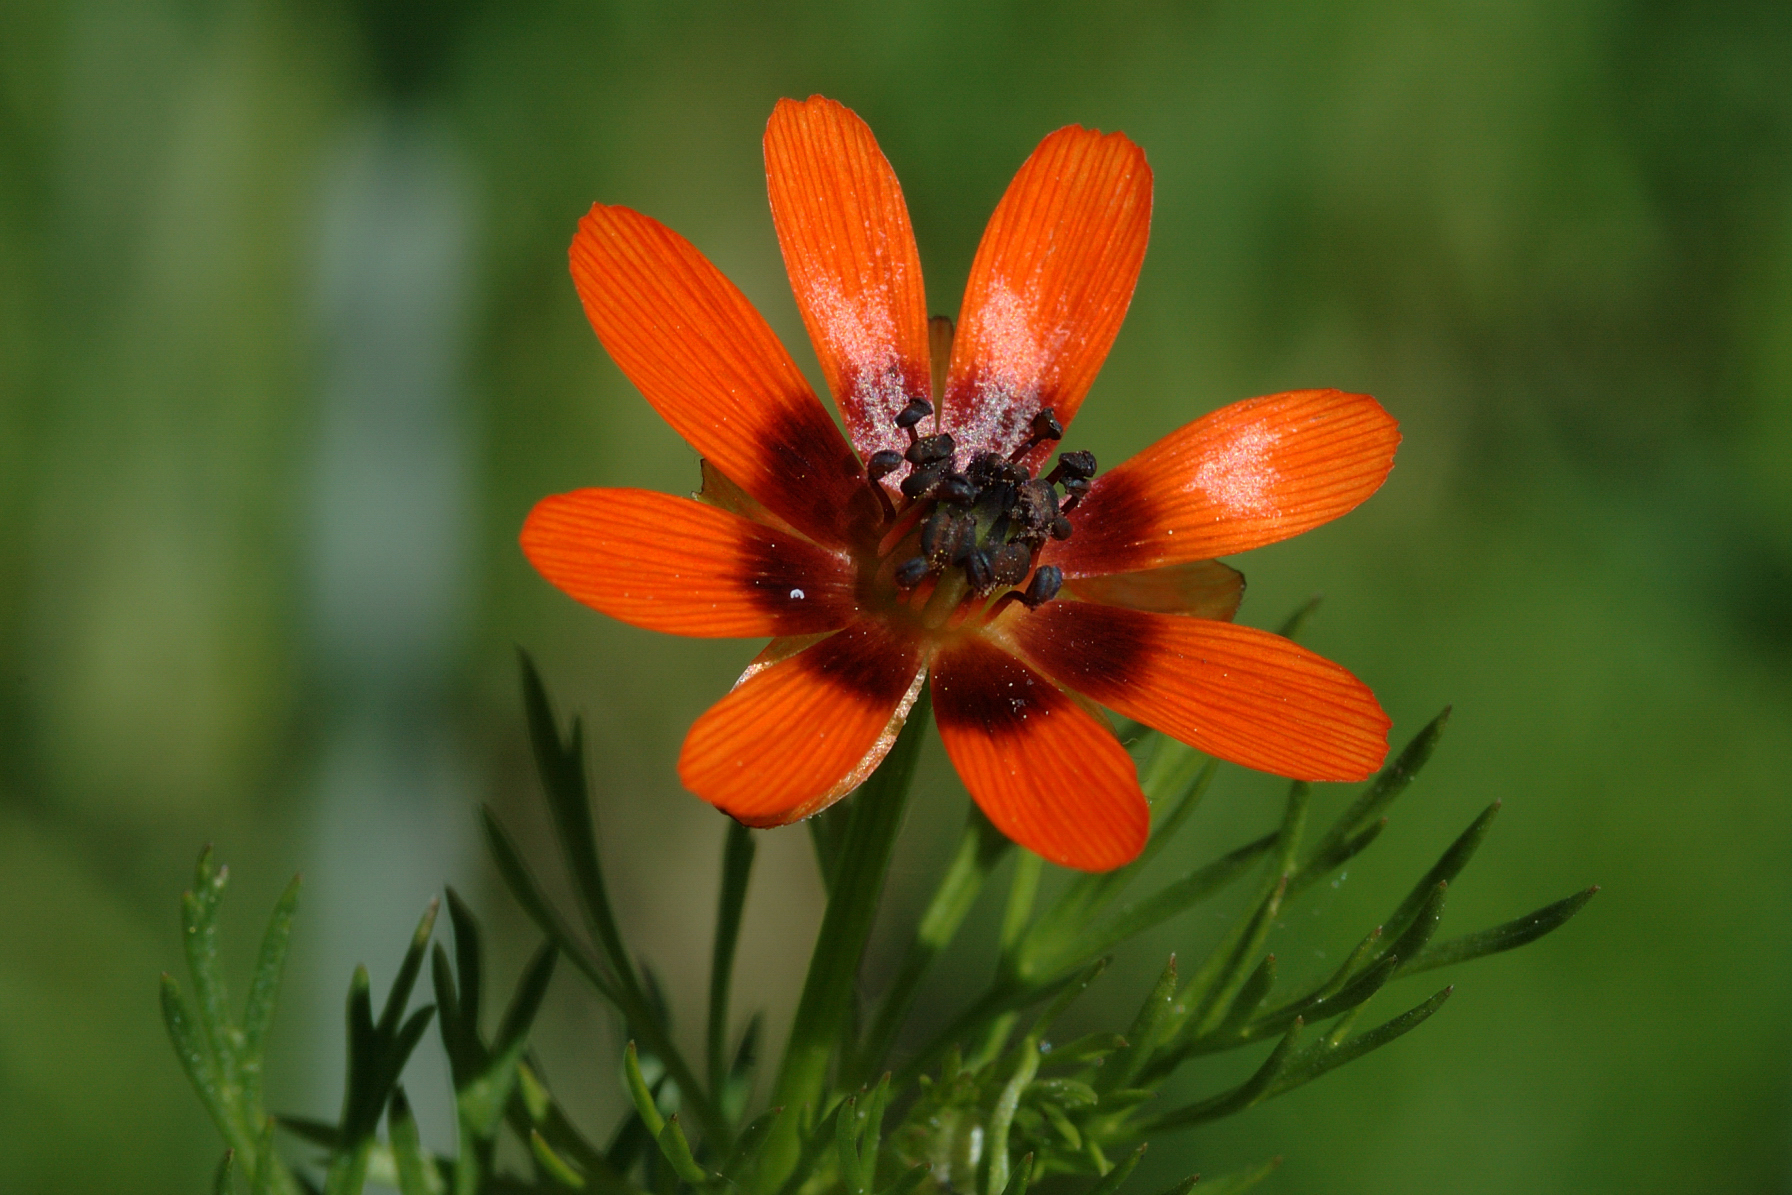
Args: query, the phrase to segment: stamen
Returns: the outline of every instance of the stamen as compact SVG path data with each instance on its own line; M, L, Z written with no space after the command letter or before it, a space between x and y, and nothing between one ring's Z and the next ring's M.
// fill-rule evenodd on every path
M1052 522L1050 532L1053 539L1061 541L1070 538L1073 530L1071 523L1066 517L1060 514Z
M927 558L920 556L916 556L898 565L894 571L894 579L898 586L908 590L919 584L928 574L930 570Z
M1017 462L1041 442L1050 441L1056 442L1062 439L1063 429L1052 409L1048 407L1035 414L1031 422L1029 439L1014 450L1007 459Z
M917 398L910 401L896 416L894 421L897 427L908 432L912 444L920 437L915 427L923 419L933 414L934 409L931 403L924 399Z
M1032 554L1024 544L1016 542L1002 545L989 555L993 582L1003 585L1015 585L1025 579L1032 562Z
M994 579L990 557L983 549L979 548L971 551L964 560L963 567L965 575L974 591L983 591L990 587Z
M878 480L894 472L903 463L903 455L892 449L885 449L872 454L867 463L867 473L872 480Z
M935 435L917 438L906 452L906 459L917 466L950 460L956 450L952 435L943 433Z
M913 470L901 483L901 492L911 500L918 500L929 495L932 491L943 479L947 469L947 462L937 461L929 465Z
M1020 599L1030 608L1036 609L1056 596L1061 588L1063 581L1061 569L1056 566L1042 565L1034 573L1032 579Z

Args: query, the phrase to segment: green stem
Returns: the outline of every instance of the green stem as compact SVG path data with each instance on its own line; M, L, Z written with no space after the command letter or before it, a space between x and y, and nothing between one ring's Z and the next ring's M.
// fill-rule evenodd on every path
M882 1065L916 997L920 983L939 953L949 944L969 912L990 873L1011 845L974 803L969 806L965 827L954 856L919 922L900 969L886 993L843 1085L849 1088L865 1082Z
M721 1105L727 1077L727 1039L732 972L746 894L756 847L748 827L730 820L724 851L723 873L712 957L708 1022L708 1066L711 1089L715 1104Z
M759 1168L758 1189L762 1192L778 1191L795 1165L800 1151L799 1126L822 1116L828 1066L835 1049L842 1044L849 1008L855 999L859 965L870 933L925 732L930 701L924 688L894 745L882 763L852 797L851 814L838 859L835 884L828 903L770 1103L787 1109L774 1127Z

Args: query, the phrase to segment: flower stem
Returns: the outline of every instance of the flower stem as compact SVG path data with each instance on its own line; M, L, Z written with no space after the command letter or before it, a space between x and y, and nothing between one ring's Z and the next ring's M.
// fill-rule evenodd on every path
M894 745L879 767L851 798L851 814L837 860L836 878L816 943L770 1104L790 1110L776 1124L763 1154L756 1187L761 1193L778 1191L797 1161L801 1125L818 1123L827 1110L822 1106L830 1058L843 1044L856 991L859 966L870 933L897 833L900 827L927 721L930 694L924 687Z

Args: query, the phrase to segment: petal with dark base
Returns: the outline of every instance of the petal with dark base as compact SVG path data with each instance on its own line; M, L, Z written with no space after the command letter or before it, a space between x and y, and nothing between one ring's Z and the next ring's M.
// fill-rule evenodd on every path
M1180 614L1231 622L1244 593L1245 580L1242 574L1219 561L1205 560L1147 570L1070 579L1065 588L1082 600L1159 613Z
M839 406L852 441L865 459L881 449L906 449L909 440L892 421L911 399L928 397L930 390L928 323L920 263L900 184L864 121L838 103L818 96L803 102L780 100L769 122L763 145L772 212L791 284L829 386Z
M856 574L849 560L800 538L696 501L634 489L587 489L543 499L531 512L520 536L524 553L545 578L572 597L619 620L651 630L694 637L744 637L793 635L838 629L856 618Z
M849 791L887 751L900 717L915 698L922 661L917 647L875 622L861 621L791 656L754 671L691 727L678 764L681 780L692 792L749 826L776 826L808 816Z
M1011 839L1052 862L1086 871L1106 871L1130 861L1141 850L1149 831L1149 813L1131 760L1109 729L1055 685L1011 655L980 639L970 638L941 651L932 669L934 712L944 746L971 795L991 821Z
M1345 669L1279 636L1223 622L1142 612L1084 602L1054 603L1013 620L1006 628L1021 651L1049 676L1099 703L1217 757L1281 776L1318 781L1357 781L1373 773L1386 757L1389 720L1368 688Z
M1049 407L1067 428L1106 357L1130 302L1148 241L1153 178L1142 151L1126 137L1069 126L1048 136L1020 169L991 218L973 262L958 323L942 413L942 426L968 455L985 449L1007 455L1027 439L1033 415ZM1049 442L1032 449L1023 462L1035 468L1053 449Z
M1229 405L1189 424L1096 479L1089 493L1072 514L1073 537L1047 547L1046 558L1072 577L1132 571L1237 553L1289 538L1343 515L1371 496L1388 476L1400 437L1396 422L1372 397L1333 390L1307 390L1251 399Z
M856 457L768 325L739 291L691 243L652 219L626 208L595 205L582 221L569 253L572 273L591 324L615 362L668 423L703 457L787 522L820 541L842 542L854 516L875 517L876 508Z

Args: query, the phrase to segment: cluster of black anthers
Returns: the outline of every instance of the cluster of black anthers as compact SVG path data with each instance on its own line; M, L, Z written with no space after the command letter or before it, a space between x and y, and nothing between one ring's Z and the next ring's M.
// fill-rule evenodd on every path
M1062 452L1052 472L1038 479L1019 461L1038 444L1062 439L1062 427L1049 407L1032 419L1029 438L1006 458L994 452L978 452L960 472L955 466L956 445L951 434L920 435L917 425L933 413L932 403L915 398L895 418L896 425L908 433L911 445L905 453L883 449L867 461L869 475L890 519L897 515L879 480L897 470L905 460L914 467L899 488L911 502L931 502L933 507L922 515L918 554L901 562L893 572L897 585L912 589L929 576L960 568L971 591L979 595L1032 578L1018 599L1033 608L1053 599L1062 585L1062 570L1048 564L1033 570L1033 561L1047 538L1064 540L1073 532L1067 515L1087 492L1096 471L1096 458L1088 451Z

